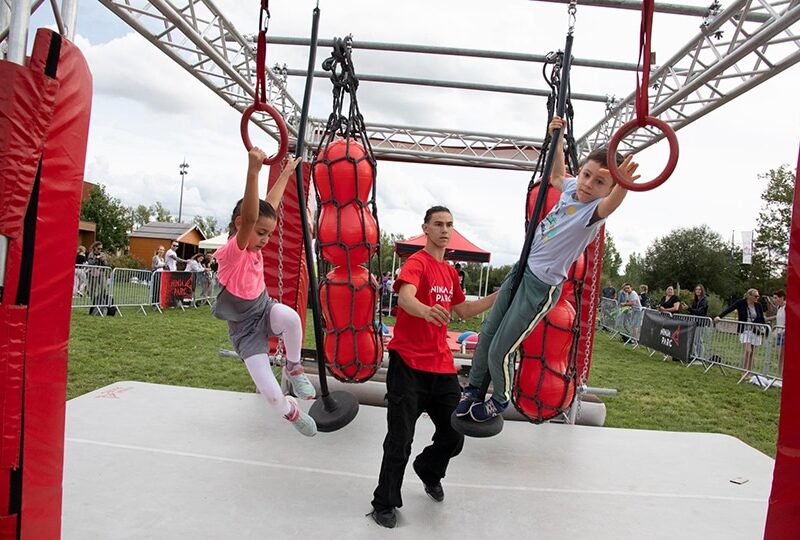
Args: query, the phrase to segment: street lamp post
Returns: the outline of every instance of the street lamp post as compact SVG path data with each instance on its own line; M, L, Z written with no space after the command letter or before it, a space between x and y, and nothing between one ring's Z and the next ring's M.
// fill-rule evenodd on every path
M180 196L179 209L178 222L181 223L182 213L182 203L184 183L184 177L188 173L187 169L189 168L189 164L187 164L184 157L183 163L179 165L180 174L181 178L181 189Z

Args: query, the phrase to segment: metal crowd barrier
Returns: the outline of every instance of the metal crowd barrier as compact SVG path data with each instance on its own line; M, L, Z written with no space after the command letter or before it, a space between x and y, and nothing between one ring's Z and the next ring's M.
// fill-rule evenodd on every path
M197 272L193 274L192 301L192 305L196 307L203 304L207 304L211 305L214 301L219 291L220 286L216 278L216 274L211 272Z
M102 316L110 305L109 292L112 269L106 266L86 265L76 265L73 285L72 308L86 308Z
M146 270L119 268L89 265L76 265L74 279L72 299L72 308L88 308L91 314L106 316L111 309L123 307L137 307L146 315L148 306L161 312L161 281L163 271L153 272ZM191 298L187 297L175 307L185 308L184 303L196 307L205 303L212 305L221 289L215 273L198 273L192 275ZM115 313L122 314L117 309Z
M706 371L715 365L719 365L742 372L738 382L743 382L748 376L757 378L755 382L768 388L781 378L780 373L774 373L769 364L777 364L772 358L777 349L777 339L769 325L738 321L733 319L722 319L714 327L713 337L711 347L710 363Z
M694 322L696 326L690 357L687 367L698 364L705 366L709 366L710 346L712 341L714 328L713 321L710 317L706 317L677 313L679 314L671 314L672 318Z
M607 298L601 298L598 319L598 323L603 328L611 332L611 339L620 336L624 339L625 344L633 344L633 348L638 347L639 332L642 322L643 308L639 307L623 306L619 306L615 300Z
M110 286L111 296L109 299L109 305L116 307L137 307L146 315L145 306L153 305L152 284L154 273L148 270L141 270L121 268L114 268L111 274Z
M706 373L716 366L724 373L726 368L742 372L737 384L750 377L750 381L767 389L773 386L782 386L784 327L771 328L766 324L745 323L732 319L724 319L715 325L711 318L661 312L647 308L620 307L613 299L601 298L597 320L600 327L610 332L610 338L622 337L625 343L637 348L643 317L645 310L662 317L692 321L696 327L687 366L702 365ZM651 349L650 357L659 352ZM668 360L669 356L663 354L663 360Z

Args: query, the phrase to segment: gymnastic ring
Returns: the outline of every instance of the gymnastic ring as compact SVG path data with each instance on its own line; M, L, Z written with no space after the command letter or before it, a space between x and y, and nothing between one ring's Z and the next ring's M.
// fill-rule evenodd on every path
M622 139L640 126L636 118L626 123L614 134L609 143L607 158L609 171L613 179L622 187L628 190L639 192L648 191L661 185L670 177L676 167L679 155L679 146L677 137L673 129L664 121L652 116L646 116L644 125L656 127L661 130L669 143L670 153L665 169L654 179L648 182L640 183L632 183L622 178L615 157L617 148Z
M273 107L269 103L255 103L249 106L243 113L240 126L242 139L245 147L248 152L254 147L249 136L248 126L250 118L255 111L265 112L271 116L275 122L279 133L279 147L276 154L263 160L264 165L271 165L280 161L285 157L288 147L288 131L284 120L280 113Z

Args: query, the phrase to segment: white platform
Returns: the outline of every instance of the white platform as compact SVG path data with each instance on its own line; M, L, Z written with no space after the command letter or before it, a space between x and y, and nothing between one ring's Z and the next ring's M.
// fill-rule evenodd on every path
M127 382L121 382L69 401L67 407L63 525L63 539L175 539L382 538L643 539L749 539L762 537L774 461L736 439L725 435L663 432L509 422L499 437L485 440L468 439L463 453L452 461L444 486L447 500L440 504L428 499L409 465L403 490L404 507L398 511L398 529L384 530L366 517L377 478L386 426L384 409L362 406L356 419L344 429L307 440L274 414L258 395ZM433 425L421 418L414 447L415 455L429 442ZM742 485L730 482L736 477L749 480Z

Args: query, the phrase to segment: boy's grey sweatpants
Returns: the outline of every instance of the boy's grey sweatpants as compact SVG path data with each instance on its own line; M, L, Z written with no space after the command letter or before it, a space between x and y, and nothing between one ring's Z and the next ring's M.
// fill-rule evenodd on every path
M544 283L535 276L526 263L523 278L513 299L509 305L511 287L516 269L516 264L503 282L492 309L482 325L479 340L473 357L469 380L470 385L480 387L488 370L491 377L494 399L500 403L510 401L514 372L514 359L516 351L524 340L557 302L561 292L561 285L553 286Z

